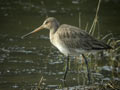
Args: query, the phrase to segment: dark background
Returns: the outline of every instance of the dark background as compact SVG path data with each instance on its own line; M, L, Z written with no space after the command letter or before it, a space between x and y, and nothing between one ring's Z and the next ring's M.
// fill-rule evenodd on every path
M64 63L65 61L63 56L57 49L53 48L49 41L49 32L48 30L44 30L40 32L30 36L24 39L21 39L21 36L31 31L41 25L47 16L49 16L56 17L61 24L64 23L76 26L79 26L79 12L81 15L81 28L84 29L88 23L88 30L89 30L92 24L95 15L98 2L98 0L0 0L0 90L30 90L36 87L41 77L44 76L45 80L45 87L49 87L51 85L58 86L62 85L60 80L62 77L64 73ZM98 30L101 37L107 34L112 33L112 37L116 39L120 39L120 0L101 0L100 11L99 9L98 20L99 22L96 27L96 31L95 36L98 36ZM96 67L95 66L98 61L98 68L95 73L93 73L95 80L94 82L99 84L102 82L100 81L115 79L113 78L120 80L119 76L113 76L113 74L108 70L111 70L111 65L108 61L102 60L99 61L95 60L95 62L91 62L91 70ZM71 71L69 74L68 80L67 84L69 87L79 85L83 85L84 81L84 74L82 77L81 75L84 71L77 74L76 67L78 64L74 63L76 62L71 61L72 64ZM75 78L79 77L79 80ZM98 57L95 59L99 59ZM73 57L72 60L74 59Z

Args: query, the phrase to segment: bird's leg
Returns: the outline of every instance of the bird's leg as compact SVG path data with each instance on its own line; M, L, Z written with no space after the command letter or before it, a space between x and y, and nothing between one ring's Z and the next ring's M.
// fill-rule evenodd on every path
M88 62L87 59L83 53L82 56L84 58L86 66L87 66L87 74L89 82L89 84L91 80L90 77L90 71L88 66Z
M65 72L63 80L64 78L64 82L65 81L67 73L69 69L69 56L67 56L66 67Z

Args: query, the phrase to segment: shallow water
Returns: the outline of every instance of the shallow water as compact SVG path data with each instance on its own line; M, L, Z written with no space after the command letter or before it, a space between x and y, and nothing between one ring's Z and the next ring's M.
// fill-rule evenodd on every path
M46 0L45 2L40 0L33 1L31 0L25 0L27 1L21 0L16 1L8 0L1 0L0 3L0 59L0 90L30 90L34 89L43 75L44 81L42 82L42 86L47 89L50 88L57 88L61 86L64 87L64 86L61 80L64 74L65 58L58 50L51 45L49 41L48 30L44 30L40 32L23 39L19 38L23 35L31 31L42 24L47 15L50 16L56 17L61 23L65 23L70 24L75 26L79 26L78 22L79 16L79 11L81 14L81 26L83 30L88 22L88 29L91 25L95 14L95 9L98 3L94 0L90 2L86 0L70 0L62 1L64 0L59 1L53 0L54 1ZM99 25L97 26L100 36L105 35L109 33L113 33L113 37L119 39L120 29L120 17L119 19L120 11L119 13L120 6L120 2L113 2L115 1L107 2L103 1L100 8L99 17ZM120 76L119 78L120 71L120 67L113 67L111 63L108 59L104 60L101 58L96 57L94 60L89 60L91 72L91 76L94 84L102 83L114 79L120 81ZM70 87L80 85L86 85L87 80L85 76L86 70L85 65L79 60L75 60L75 58L71 56L71 63L70 70L68 74L67 79L66 86ZM96 37L98 34L96 32ZM114 69L115 73L113 74Z

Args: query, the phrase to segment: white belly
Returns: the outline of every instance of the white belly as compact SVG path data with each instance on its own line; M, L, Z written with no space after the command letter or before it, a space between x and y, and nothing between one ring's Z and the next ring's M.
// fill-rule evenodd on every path
M62 44L59 42L54 42L56 43L52 43L57 49L58 47L58 50L62 53L67 56L71 53L70 52L67 47L63 44Z
M86 52L85 50L78 49L68 48L67 46L60 42L55 42L51 41L52 44L57 48L58 48L58 50L62 53L67 56L69 55L70 56L78 56L83 53L87 53Z
M56 35L58 34L51 35L50 33L50 42L62 53L67 56L68 56L70 52L69 51L67 47L59 38L60 37Z
M81 54L85 53L89 53L91 51L84 50L80 48L76 49L77 48L69 48L63 43L65 42L63 42L58 38L51 38L50 36L50 40L53 45L57 48L58 48L58 50L62 53L67 56L69 55L72 56L79 56Z

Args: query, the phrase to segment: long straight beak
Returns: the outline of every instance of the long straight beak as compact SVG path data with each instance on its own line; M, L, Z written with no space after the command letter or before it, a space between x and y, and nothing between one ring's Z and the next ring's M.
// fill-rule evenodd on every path
M25 37L30 35L43 29L44 28L42 24L41 26L37 28L31 32L26 34L21 37L23 39Z

